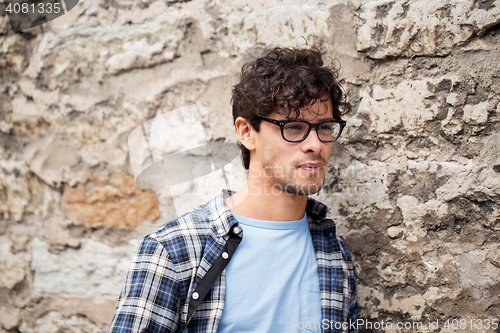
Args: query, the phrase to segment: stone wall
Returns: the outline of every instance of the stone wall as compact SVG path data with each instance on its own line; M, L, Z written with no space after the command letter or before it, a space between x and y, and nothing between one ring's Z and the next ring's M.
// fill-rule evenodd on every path
M0 332L105 332L110 322L125 275L140 238L189 207L176 204L175 200L193 205L209 196L222 178L174 189L144 189L136 185L129 157L128 135L152 118L184 106L196 105L213 160L232 160L236 148L230 113L230 87L237 82L240 67L267 47L316 45L331 59L339 59L353 110L345 118L349 126L334 146L325 187L317 196L331 207L329 213L353 253L358 284L358 301L361 317L379 326L362 328L365 332L380 331L381 322L427 323L439 321L439 327L395 329L408 332L428 331L457 332L453 327L444 327L447 320L468 320L458 332L500 332L499 328L479 329L479 323L500 318L500 0L394 0L282 1L195 0L187 1L157 0L81 1L72 11L56 20L23 33L12 33L6 15L0 16ZM234 163L225 168L231 183L240 185L245 173ZM195 165L202 157L191 154Z

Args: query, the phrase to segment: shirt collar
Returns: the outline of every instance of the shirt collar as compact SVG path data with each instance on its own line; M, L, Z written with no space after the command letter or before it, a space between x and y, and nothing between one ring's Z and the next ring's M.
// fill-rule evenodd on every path
M209 201L207 205L208 209L208 213L210 221L212 221L215 231L218 236L222 236L228 233L229 231L237 222L233 216L231 211L224 200L234 194L234 192L230 190L223 189L218 191L216 195Z
M210 220L213 222L215 228L215 232L220 236L227 234L232 227L237 223L225 201L225 199L236 193L234 191L226 189L220 189L217 193L208 203L209 215ZM311 198L308 198L306 209L306 213L318 224L327 217L327 206Z
M309 197L307 202L306 209L306 213L313 218L316 223L319 223L326 218L327 212L327 206L320 202L313 199Z

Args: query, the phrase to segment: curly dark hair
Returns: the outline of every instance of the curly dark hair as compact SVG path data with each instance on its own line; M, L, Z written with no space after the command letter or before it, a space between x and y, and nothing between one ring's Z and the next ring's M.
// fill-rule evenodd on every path
M300 116L300 109L315 103L319 100L325 102L323 98L326 94L332 102L334 117L339 118L344 114L349 112L351 107L347 100L345 93L338 78L339 69L334 67L323 67L323 62L321 52L313 47L304 49L298 48L293 49L287 48L275 48L264 51L261 57L244 65L242 69L241 81L233 87L232 94L233 123L237 117L244 117L258 133L260 129L260 115L266 116L275 111L284 109L288 111L287 118L294 119ZM240 144L245 169L249 169L250 153L244 146Z

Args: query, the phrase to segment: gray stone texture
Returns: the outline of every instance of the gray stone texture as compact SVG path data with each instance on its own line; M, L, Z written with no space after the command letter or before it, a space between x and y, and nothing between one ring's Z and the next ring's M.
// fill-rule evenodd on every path
M439 328L394 330L398 332L456 332L443 324L455 318L467 320L469 332L494 332L469 325L500 317L500 0L401 0L276 1L203 0L177 1L97 1L81 1L67 15L23 33L13 33L6 16L0 16L0 332L105 332L111 320L120 288L140 237L212 195L215 188L228 181L237 191L246 177L238 162L233 161L237 149L231 116L230 89L237 81L241 66L268 47L315 45L324 52L327 60L339 65L353 108L345 117L348 125L341 139L334 143L325 188L316 196L330 206L329 214L354 255L360 317L372 322L439 322ZM195 104L211 157L190 153L178 158L194 168L182 171L196 175L196 160L218 169L233 160L222 171L171 188L154 190L137 187L130 162L128 140L132 131L160 114Z

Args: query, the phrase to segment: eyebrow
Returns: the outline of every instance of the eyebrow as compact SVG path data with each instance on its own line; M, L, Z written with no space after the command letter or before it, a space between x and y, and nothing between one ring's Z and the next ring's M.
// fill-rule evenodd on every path
M318 118L313 119L314 123L318 123L328 121L332 121L337 120L333 117L327 117L329 118L320 119L316 119ZM297 118L295 119L284 119L282 120L297 121L303 121L311 123L313 122L305 120L303 119Z

